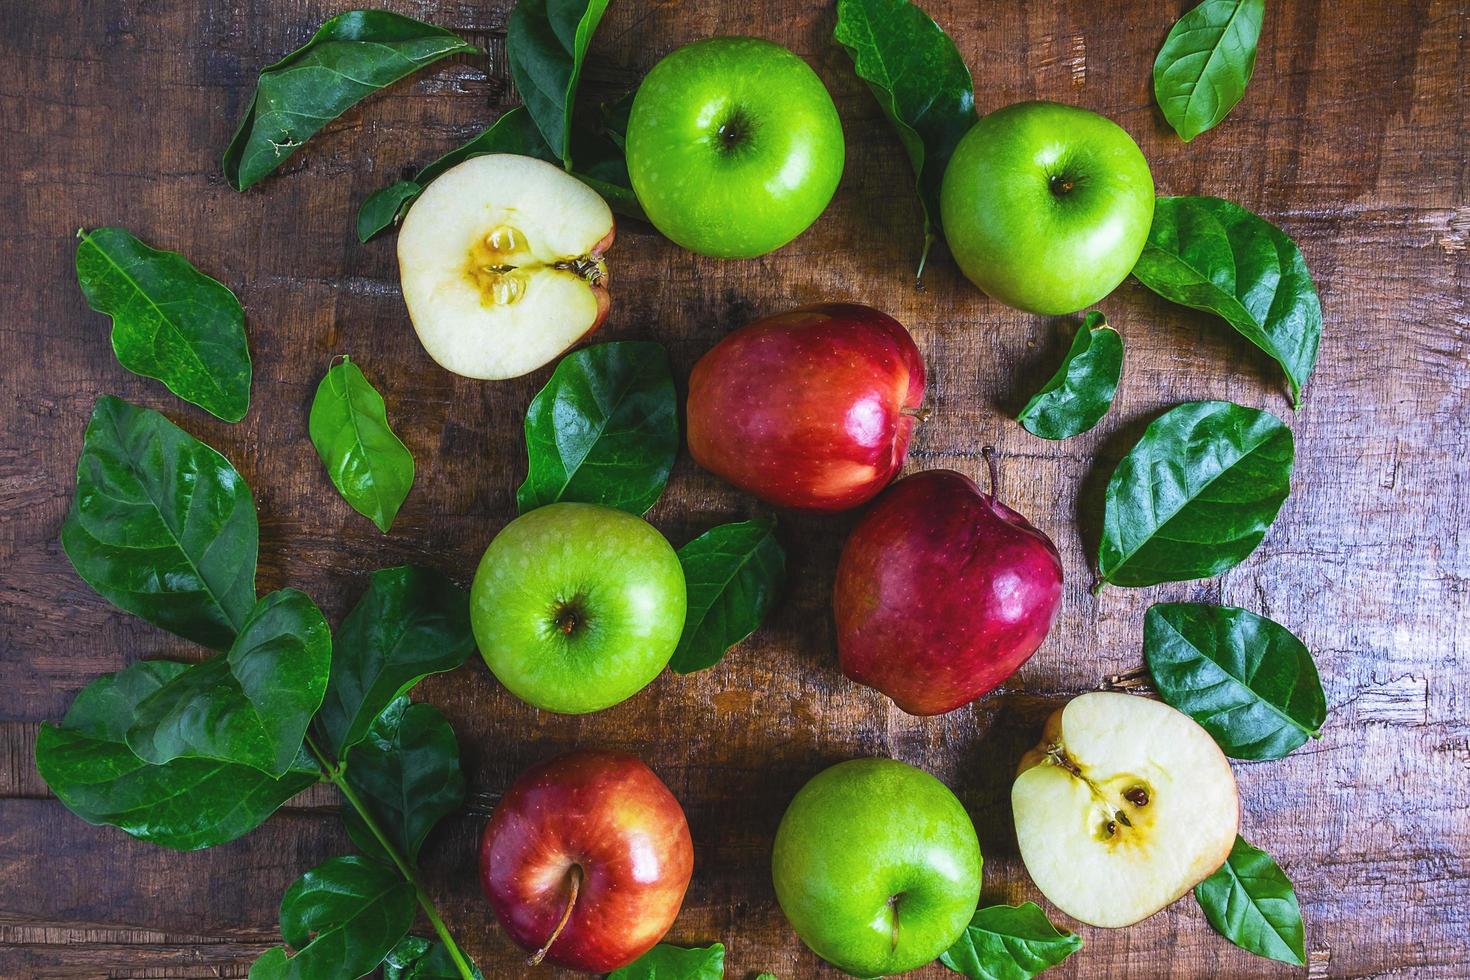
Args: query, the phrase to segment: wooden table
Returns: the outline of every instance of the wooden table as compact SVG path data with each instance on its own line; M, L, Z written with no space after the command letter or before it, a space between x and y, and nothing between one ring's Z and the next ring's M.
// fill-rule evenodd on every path
M1274 219L1302 245L1327 311L1321 358L1300 411L1289 411L1276 367L1214 319L1165 304L1131 281L1101 305L1127 338L1127 373L1114 410L1093 433L1058 444L1031 438L1010 417L1058 363L1075 320L1024 315L987 300L939 253L918 292L910 279L921 236L911 177L898 143L831 36L831 4L618 0L597 37L586 92L626 91L668 49L715 32L760 35L788 44L814 65L834 94L848 135L848 170L830 210L795 244L754 262L702 260L627 222L612 255L615 303L600 338L657 338L669 347L678 379L719 336L754 317L816 300L855 299L887 309L911 327L931 369L935 416L919 430L908 468L950 466L977 475L985 443L1002 452L1003 495L1057 541L1069 576L1062 616L1046 646L998 693L939 719L913 719L837 672L828 602L833 566L852 517L782 519L792 587L768 626L714 669L685 679L667 674L630 702L582 719L541 715L506 694L477 662L419 688L457 727L476 804L430 839L427 874L451 927L492 978L530 973L493 921L475 883L474 849L486 806L525 766L570 746L609 745L638 751L685 802L697 846L696 876L671 941L728 943L732 978L833 976L795 939L774 902L767 866L771 837L788 798L812 774L840 758L885 753L933 770L953 786L974 816L986 857L986 901L1039 899L1017 857L1007 802L1011 768L1054 705L1139 668L1143 611L1159 599L1223 601L1266 614L1295 630L1316 654L1332 711L1324 737L1280 762L1238 765L1246 836L1273 853L1294 880L1306 914L1311 976L1470 976L1470 483L1470 333L1466 131L1470 6L1461 0L1271 2L1254 82L1224 125L1186 146L1169 132L1151 98L1151 63L1168 26L1189 3L927 1L971 65L982 112L1031 97L1069 101L1109 114L1140 140L1162 193L1220 194ZM300 586L339 619L375 567L421 562L467 582L483 546L513 514L513 490L523 474L522 412L549 372L505 383L474 383L439 370L417 345L399 296L392 238L359 246L352 220L364 196L465 139L513 102L503 44L509 0L394 0L388 6L459 31L488 50L490 59L455 59L350 112L259 187L241 196L226 187L217 164L261 67L298 45L337 6L317 1L16 0L0 5L3 441L0 445L0 976L239 977L276 935L278 896L306 868L349 847L330 793L311 791L238 843L178 855L73 818L45 789L31 760L37 723L58 717L86 682L144 656L198 657L198 650L108 605L76 577L57 544L87 414L105 391L160 409L232 458L253 485L262 523L260 590ZM1260 551L1219 580L1090 595L1102 487L1114 464L1163 407L1208 396L1271 409L1291 422L1299 448L1292 496ZM114 362L106 319L86 309L71 272L75 228L120 223L157 246L179 249L236 290L246 306L256 377L250 416L234 427L214 420ZM385 393L393 421L419 461L419 479L392 533L383 537L334 493L306 437L307 405L330 357L349 352ZM1292 971L1234 950L1187 900L1128 931L1082 930L1088 946L1053 975L1132 978L1288 976ZM678 545L709 525L763 510L682 457L652 521Z

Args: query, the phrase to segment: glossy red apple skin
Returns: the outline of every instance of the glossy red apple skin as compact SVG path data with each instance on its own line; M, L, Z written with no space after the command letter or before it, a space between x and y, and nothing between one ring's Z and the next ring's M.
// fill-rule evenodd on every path
M902 466L925 389L925 371L921 355L907 331L896 319L869 307L845 302L811 306L761 319L729 334L698 361L691 374L687 407L687 437L691 454L702 467L773 505L812 511L840 511L868 501L892 480Z
M636 756L614 751L576 751L528 769L500 800L484 830L480 851L481 885L499 920L514 941L528 951L539 949L550 937L566 909L573 867L580 869L578 892L569 920L548 951L545 960L576 970L607 974L635 960L662 939L679 912L692 873L693 847L684 811L667 786Z
M884 693L908 714L933 715L951 711L994 689L1023 664L1042 643L1059 613L1064 570L1051 539L964 475L950 470L929 470L901 479L881 496L853 530L838 561L833 600L841 668L848 677Z

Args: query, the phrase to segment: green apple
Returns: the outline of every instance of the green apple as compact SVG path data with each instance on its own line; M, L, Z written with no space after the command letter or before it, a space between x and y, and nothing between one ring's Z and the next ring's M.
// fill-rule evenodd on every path
M963 273L975 284L998 301L1033 313L1067 314L1092 305L1116 288L1137 263L1150 228L1156 196L1148 163L1129 133L1111 121L1085 109L1049 102L1025 102L1000 109L980 119L960 141L946 169L941 187L941 217L944 236Z
M498 533L482 556L471 590L472 627L481 653L492 673L515 695L538 708L561 713L587 713L620 703L647 685L665 668L680 638L686 613L686 582L676 552L656 529L633 514L593 504L557 503L535 509L515 519Z
M773 881L780 906L800 938L818 955L847 973L861 977L885 976L918 968L934 960L961 936L975 911L980 894L982 857L974 826L960 802L944 784L924 771L891 759L852 760L828 768L806 784L791 802L777 831L772 861Z
M829 203L842 174L845 149L841 125L831 97L815 72L794 53L769 41L745 37L716 37L692 43L670 53L649 72L636 93L626 132L626 155L632 187L649 220L660 232L684 248L715 257L744 258L762 255L790 242L815 221Z

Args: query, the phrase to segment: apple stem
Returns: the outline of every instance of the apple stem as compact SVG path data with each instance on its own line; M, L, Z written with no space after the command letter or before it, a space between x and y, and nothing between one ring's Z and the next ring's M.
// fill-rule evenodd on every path
M914 418L917 423L922 423L928 420L932 414L932 408L928 405L921 405L917 407L912 407L905 406L901 408L900 413L902 415Z
M998 496L998 482L999 478L997 456L994 447L987 445L982 448L982 454L988 466L990 481L990 497L993 502Z
M582 874L580 866L574 864L570 871L569 892L566 904L560 919L547 940L542 947L528 958L528 965L537 966L544 960L550 949L569 922L578 895Z

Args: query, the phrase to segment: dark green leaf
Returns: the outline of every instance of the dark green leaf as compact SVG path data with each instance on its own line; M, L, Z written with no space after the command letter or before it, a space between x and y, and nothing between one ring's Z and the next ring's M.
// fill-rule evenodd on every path
M258 522L249 487L228 461L157 413L105 395L96 402L78 463L76 494L62 530L62 546L79 575L100 594L123 609L169 631L214 648L227 648L255 604L254 580L258 546Z
M370 725L387 706L430 674L455 669L475 648L470 625L468 594L439 572L408 565L374 571L368 590L341 624L336 637L330 678L317 721L324 734L325 747L339 760L367 734Z
M122 228L101 228L89 233L81 230L76 255L76 275L90 308L113 318L112 345L119 363L129 371L161 381L172 393L228 422L240 421L248 410L252 368L244 327L243 307L227 286L201 273L180 254L152 249Z
M722 980L724 973L724 947L720 942L704 948L683 948L660 943L633 963L610 974L606 980Z
M977 910L964 933L941 957L942 963L950 969L974 980L1027 980L1058 964L1082 947L1083 941L1077 934L1056 930L1036 904L1028 902L1018 906L998 905Z
M1306 263L1295 243L1276 226L1233 203L1216 198L1164 197L1157 201L1149 238L1133 273L1146 287L1172 302L1216 314L1278 362L1286 372L1295 404L1316 362L1323 319L1319 298Z
M577 86L588 46L607 6L608 0L520 0L512 11L507 28L506 46L511 75L526 107L554 156L572 166L571 122Z
M1105 492L1105 512L1099 564L1102 582L1133 587L1215 576L1241 562L1258 546L1289 493L1294 447L1291 431L1274 415L1225 401L1183 403L1153 422L1112 475Z
M443 716L428 703L410 703L406 697L394 701L374 722L366 738L352 750L346 769L347 782L368 807L377 823L401 854L414 863L426 836L441 819L463 806L466 782L460 768L458 746L453 730ZM382 854L381 845L354 810L344 810L344 819L355 842L371 855Z
M649 510L662 494L679 445L676 399L666 352L658 343L626 341L588 347L563 357L546 386L532 400L524 423L530 470L516 494L520 513L557 501L590 502L618 508L640 515Z
M320 773L303 754L279 780L250 767L213 761L183 759L160 766L146 764L127 747L125 739L138 703L187 670L187 664L146 660L93 681L76 698L61 725L43 724L37 734L36 768L63 804L88 823L114 826L139 839L181 850L193 850L232 841L258 826L285 801L318 780Z
M1305 932L1298 902L1290 881L1270 856L1238 837L1224 866L1195 887L1195 895L1212 927L1236 945L1259 956L1300 966L1305 966Z
M383 980L462 980L462 976L448 948L444 944L417 936L411 935L405 937L383 962ZM470 962L471 973L478 980L483 980L483 974Z
M244 190L269 174L319 130L368 95L448 55L478 51L451 32L384 10L353 10L329 19L306 44L262 71L245 115L221 162L226 180L235 190Z
M579 118L571 134L578 166L573 175L599 193L615 213L644 221L648 220L631 187L624 149L628 119L634 93L630 92L620 100L600 106L598 119L591 123Z
M1283 757L1317 735L1326 717L1325 697L1312 656L1304 644L1287 629L1269 619L1234 607L1190 603L1154 604L1145 617L1144 655L1160 696L1172 706L1191 716L1214 737L1226 754L1238 759L1265 760Z
M331 367L319 385L309 415L309 435L335 486L354 510L372 520L386 534L414 481L414 461L411 453L389 426L384 399L349 358L343 355L341 362Z
M1019 413L1018 420L1025 429L1040 437L1055 440L1067 438L1087 431L1093 427L1109 409L1121 376L1123 357L1123 341L1118 332L1107 324L1103 314L1093 311L1086 315L1060 368Z
M729 648L742 641L761 625L778 598L785 581L785 554L776 538L773 518L717 526L680 548L678 555L684 570L688 592L688 612L680 642L669 664L679 674L708 668L718 662Z
M360 241L365 242L387 228L400 222L409 207L427 185L447 170L473 157L495 153L507 153L534 157L552 163L560 162L552 153L524 107L518 106L506 112L493 124L473 139L437 159L424 168L410 181L403 181L377 191L366 200L360 208L357 220L357 233Z
M896 130L913 167L924 215L925 243L919 266L920 276L930 247L940 232L939 194L944 171L957 144L977 120L971 75L951 38L921 9L906 0L838 0L835 39L849 52L858 76L865 81Z
M281 902L280 919L283 938L298 952L290 958L282 947L276 947L257 960L249 975L252 980L340 980L364 976L376 968L408 932L417 910L414 887L389 866L358 856L334 857L308 872L289 887Z
M136 705L136 719L127 733L127 745L143 760L159 766L179 758L208 759L250 766L274 776L282 776L299 755L309 721L323 700L331 659L331 633L321 613L308 596L291 588L264 596L244 625L230 650L186 669Z
M1264 0L1204 0L1184 15L1171 29L1155 61L1153 72L1156 99L1168 122L1185 142L1218 125L1241 99L1253 72L1265 6Z

